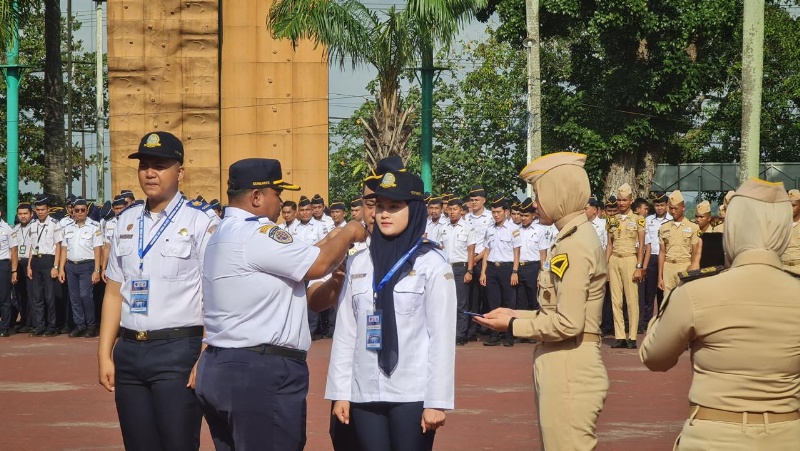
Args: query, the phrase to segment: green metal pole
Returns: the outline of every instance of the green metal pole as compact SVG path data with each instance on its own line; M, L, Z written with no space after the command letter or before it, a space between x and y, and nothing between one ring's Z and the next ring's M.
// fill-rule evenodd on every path
M422 104L422 131L421 154L421 177L423 181L425 191L432 192L432 143L433 139L432 132L433 110L433 83L434 73L432 48L425 48L423 54L421 72Z
M7 90L7 195L6 220L12 224L18 203L19 183L18 171L19 159L19 140L18 131L19 109L18 97L21 68L18 64L19 43L18 32L18 20L15 18L12 24L13 30L13 38L6 55L6 65L4 65L5 79ZM15 14L18 10L18 3L14 0L11 4Z
M764 0L744 0L743 34L742 77L742 134L740 156L739 184L743 183L749 178L759 176L760 123L763 73L764 17Z

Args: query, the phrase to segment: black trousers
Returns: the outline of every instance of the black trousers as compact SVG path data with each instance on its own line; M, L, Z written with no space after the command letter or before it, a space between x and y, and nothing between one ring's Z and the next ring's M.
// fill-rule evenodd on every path
M540 270L540 262L535 261L533 262L527 262L524 266L520 265L518 272L518 284L516 288L517 294L517 305L516 309L523 310L539 310L539 305L537 296L538 288L538 283L537 281Z
M24 259L20 259L18 264L17 283L13 286L16 301L15 310L17 311L11 313L15 318L17 313L21 316L20 324L21 326L30 327L33 325L33 319L32 310L30 302L28 290L29 286L29 280L27 277L28 258Z
M367 403L351 403L350 415L354 422L357 439L362 449L373 451L432 451L435 431L422 433L421 422L423 407L423 402L419 402L401 403L375 402Z
M34 321L34 326L37 331L55 330L56 326L56 315L55 294L56 284L50 276L54 263L55 255L43 255L40 257L33 257L30 263L33 275L30 292Z
M602 312L601 330L604 333L612 333L614 329L613 322L613 311L611 301L611 295L608 281L606 283L605 297L603 301Z
M7 331L12 328L16 319L16 314L12 306L12 301L11 292L12 288L11 279L11 263L9 259L0 260L0 331Z
M348 424L342 424L335 415L331 415L329 431L334 451L362 451L355 433L354 423L352 415ZM332 412L335 401L331 401L331 410Z
M646 331L648 324L654 313L654 303L657 298L659 307L663 301L663 291L657 288L658 268L658 254L652 254L646 269L646 278L644 282L639 284L639 308L640 313L639 330Z
M306 399L309 383L309 374L306 362L242 349L226 349L209 346L205 350L198 366L196 391L202 410L207 422L217 451L238 450L291 451L302 451L306 442L306 420L307 412Z
M481 272L481 263L479 262L474 266L472 281L469 285L469 292L468 311L476 313L485 313L489 311L486 299L486 288L479 283ZM468 325L467 337L471 339L477 337L479 327L477 323L469 320Z
M186 386L192 369L201 352L202 336L141 342L120 338L117 342L113 352L115 368L115 400L124 444L126 451L195 451L199 449L202 414L198 400L193 390ZM233 379L229 382L235 384Z
M464 277L467 271L466 266L462 265L454 266L452 268L456 289L457 304L456 327L456 337L466 339L468 336L469 327L472 322L468 316L462 312L469 311L469 304L470 286L473 283L467 284L464 283Z
M491 262L487 262L486 279L486 285L487 297L489 305L489 311L493 310L499 307L504 307L512 309L516 309L516 288L511 286L511 277L513 268L511 264L501 266L497 266ZM490 336L500 336L497 332L492 331ZM509 339L513 342L513 336Z

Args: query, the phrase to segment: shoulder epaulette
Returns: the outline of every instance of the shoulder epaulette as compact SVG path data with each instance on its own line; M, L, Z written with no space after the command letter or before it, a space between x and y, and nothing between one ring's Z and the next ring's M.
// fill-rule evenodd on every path
M425 245L429 245L436 248L441 249L443 249L443 246L439 243L435 241L428 239L423 239L422 244Z
M562 241L573 234L577 231L577 226L574 226L566 232L559 238L558 238L556 242L560 242Z
M710 267L680 272L678 275L681 282L685 283L694 280L711 276L719 274L725 270L724 266L719 265L719 266Z
M121 217L123 214L129 210L130 210L135 207L144 207L144 204L139 204L133 203L129 205L122 210L117 217Z
M190 200L185 203L191 208L199 210L203 212L210 217L217 217L216 212L214 212L211 205L203 200Z

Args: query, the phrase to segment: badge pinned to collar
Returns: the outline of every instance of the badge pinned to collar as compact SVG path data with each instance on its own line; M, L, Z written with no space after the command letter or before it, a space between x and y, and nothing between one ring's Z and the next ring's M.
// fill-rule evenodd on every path
M551 258L550 263L550 271L556 275L562 280L564 275L569 266L569 263L567 254L559 254Z

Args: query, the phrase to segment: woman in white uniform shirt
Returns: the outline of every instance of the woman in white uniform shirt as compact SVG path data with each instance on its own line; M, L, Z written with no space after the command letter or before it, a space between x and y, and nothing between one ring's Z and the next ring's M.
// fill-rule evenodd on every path
M435 430L445 423L445 410L454 408L454 382L456 295L452 271L444 253L433 244L423 240L427 212L422 199L422 181L418 176L405 172L387 172L373 194L377 198L376 225L368 251L357 254L349 267L339 308L326 389L326 398L334 401L334 415L345 424L352 418L359 444L366 450L432 450Z

